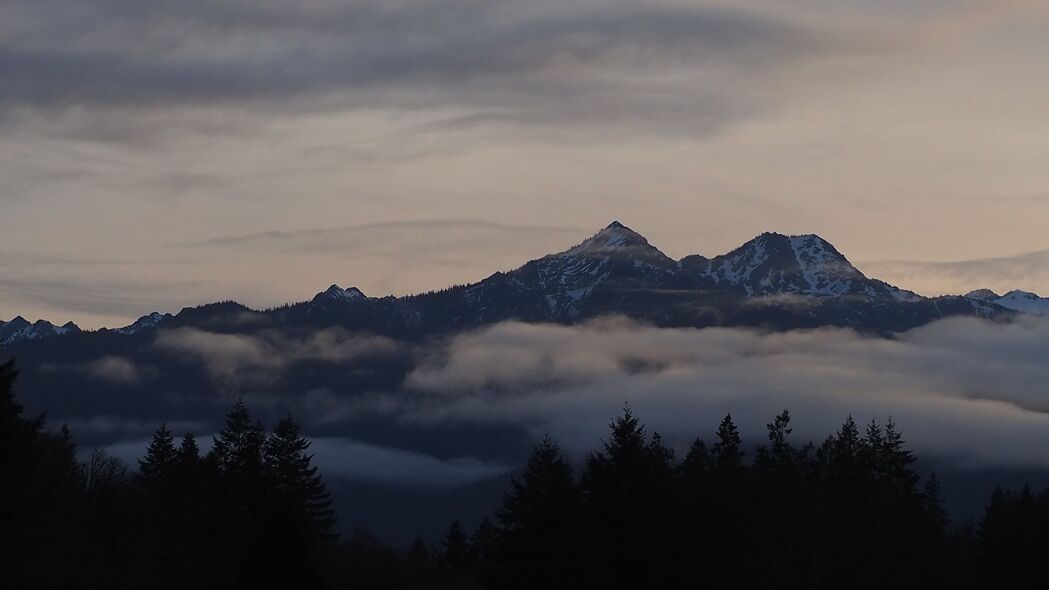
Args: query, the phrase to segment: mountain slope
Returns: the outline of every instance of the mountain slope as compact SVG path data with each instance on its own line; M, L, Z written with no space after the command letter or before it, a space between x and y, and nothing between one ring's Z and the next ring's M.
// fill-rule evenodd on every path
M1049 315L1049 298L1044 298L1034 293L1017 290L1009 291L1003 297L988 289L981 289L967 293L966 298L976 301L993 304L1003 308L1023 313L1037 315Z
M19 315L10 321L6 322L0 321L0 345L9 345L21 341L34 340L80 332L80 328L70 321L61 326L57 326L45 320L41 320L31 323Z
M1047 301L1029 293L1012 292L1002 297L992 293L971 293L966 297L926 298L866 276L831 244L819 236L764 233L728 253L710 258L693 254L676 262L648 242L646 238L621 223L614 222L572 248L531 261L514 270L499 272L473 284L406 297L369 297L356 288L333 285L308 301L260 312L230 301L186 309L175 315L150 314L121 329L100 332L127 337L142 336L158 329L191 326L233 333L267 330L303 330L333 326L407 338L446 334L508 320L570 324L608 315L620 315L661 326L697 327L716 326L750 326L773 330L843 325L874 334L901 331L952 315L969 315L1005 320L1018 313L1046 313ZM0 343L11 344L80 330L71 324L58 328L46 322L29 325L22 317L0 325Z

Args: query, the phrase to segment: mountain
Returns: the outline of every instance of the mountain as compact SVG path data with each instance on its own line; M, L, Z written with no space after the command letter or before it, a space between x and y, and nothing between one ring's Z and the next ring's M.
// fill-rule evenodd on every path
M877 280L869 279L828 242L815 235L787 236L775 233L765 233L733 251L710 260L694 255L682 260L682 267L701 284L705 282L710 286L734 289L747 296L763 296L788 294L815 297L865 296L871 298L889 298L904 302L917 302L922 298L911 292L902 290Z
M45 320L41 320L31 323L22 317L18 316L7 322L0 321L0 345L9 345L20 341L31 340L36 340L53 336L64 335L82 331L71 321L61 326L57 326Z
M153 312L139 318L133 323L127 326L113 330L117 333L127 335L135 334L139 332L148 330L156 327L161 322L172 317L171 314L162 314L158 312Z
M516 269L494 274L476 283L405 297L369 297L357 288L333 285L310 300L264 311L254 311L232 301L184 309L176 315L152 313L120 329L98 331L109 335L132 336L147 334L159 327L192 326L235 333L258 330L302 330L335 326L404 338L447 334L507 320L571 324L602 316L619 315L664 327L749 326L772 330L842 326L880 335L905 330L947 316L963 314L1005 320L1019 313L1047 313L1047 299L1015 290L1004 296L981 290L968 295L927 298L865 275L830 243L814 234L791 236L765 232L730 252L710 258L694 254L674 261L639 234L617 220L572 248L528 262ZM80 330L71 324L59 328L42 321L31 325L21 318L0 324L0 342L7 345Z
M815 235L789 236L765 232L731 252L711 258L695 255L676 260L665 255L643 236L617 221L568 250L527 262L517 269L496 273L476 283L413 296L369 298L355 288L331 287L309 301L261 313L275 325L302 327L335 325L400 337L414 337L455 332L506 320L571 324L606 315L621 315L661 326L751 326L774 330L828 326L846 326L874 334L900 331L951 315L973 315L997 318L1010 318L1015 312L998 305L961 297L926 298L862 274L830 243Z
M989 289L979 289L966 294L967 299L993 304L1003 308L1023 313L1038 315L1049 315L1049 298L1044 298L1034 293L1017 290L1011 291L1002 296Z

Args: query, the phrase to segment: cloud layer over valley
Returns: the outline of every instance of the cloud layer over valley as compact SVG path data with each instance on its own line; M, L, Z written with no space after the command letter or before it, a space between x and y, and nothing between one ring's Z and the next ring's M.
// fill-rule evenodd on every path
M680 448L698 434L709 439L722 415L731 412L751 441L761 440L767 420L785 408L796 416L795 441L821 440L851 414L861 422L894 418L918 452L971 467L1003 466L1049 468L1049 459L1041 452L1049 443L1049 368L1044 359L1049 346L1049 321L1026 318L1006 325L971 319L946 319L889 339L863 337L849 330L835 329L770 334L738 329L668 330L612 321L577 327L541 326L510 323L455 338L442 353L415 370L408 378L408 387L425 393L410 405L383 405L385 412L396 406L405 420L423 423L434 421L522 422L536 434L551 433L576 452L592 448L606 433L606 422L626 404Z

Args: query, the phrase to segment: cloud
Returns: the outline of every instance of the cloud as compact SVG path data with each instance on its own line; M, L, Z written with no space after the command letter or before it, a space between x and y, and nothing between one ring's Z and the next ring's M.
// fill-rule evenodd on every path
M445 350L414 371L407 383L418 394L396 406L403 421L424 423L439 422L524 423L538 436L549 432L578 454L595 446L606 433L607 422L627 403L652 427L682 449L697 434L709 439L723 414L732 413L752 442L759 442L769 417L788 408L796 418L795 440L821 440L851 414L861 422L893 416L919 453L968 467L999 466L1049 467L1041 448L1049 443L1049 404L1044 385L1049 379L1043 352L1049 348L1049 320L1027 319L1004 325L970 318L944 320L886 339L863 337L849 330L835 329L771 334L739 329L663 329L612 322L575 327L504 324L451 339ZM376 412L391 412L388 399Z
M340 363L362 358L389 355L399 350L401 345L388 338L372 335L352 334L341 328L327 328L296 338L269 331L253 335L219 333L186 327L163 331L157 334L154 344L157 348L170 353L181 354L202 362L217 383L228 386L269 383L279 378L282 372L294 363L309 361Z
M136 386L141 384L143 377L138 367L130 360L124 357L112 356L106 356L86 365L85 369L89 377L116 384Z
M46 372L69 372L81 374L91 379L101 381L111 385L138 387L145 381L154 378L158 375L156 367L149 365L140 365L125 356L107 355L91 361L73 364L66 364L47 362L41 364L40 369Z
M341 479L401 487L439 489L452 489L509 473L513 468L494 461L485 461L469 456L443 459L420 453L394 448L372 445L342 437L321 437L312 439L310 452L313 456L313 463L328 481ZM151 438L124 440L106 445L104 450L133 467L143 457ZM202 453L208 453L212 445L212 435L196 437ZM173 432L180 432L170 425Z
M152 116L159 109L182 110L189 120L210 107L248 104L268 112L344 109L443 110L447 115L444 123L459 127L481 122L539 125L553 130L567 120L576 125L624 125L629 129L705 134L765 106L770 96L750 79L780 80L787 68L833 51L856 51L858 42L805 28L784 18L727 4L553 2L542 0L524 5L513 1L441 0L435 2L358 0L346 3L315 0L293 3L227 1L219 11L209 2L153 2L143 6L122 1L22 0L8 4L0 49L0 68L7 83L0 87L0 108L13 123L36 111L74 112L82 108L95 116L94 129L84 129L102 138L128 135L98 127L100 118L158 124ZM41 40L63 38L60 45Z
M976 289L987 288L1003 293L1016 289L1039 292L1049 295L1049 250L1041 250L1012 256L945 262L905 261L882 261L863 263L863 268L878 277L893 283L907 285L910 289L927 294L963 294Z
M152 435L163 421L120 417L113 415L95 415L84 418L69 418L48 420L52 427L66 425L77 440L85 438L93 440L98 439L115 440L145 437L141 449L145 449ZM176 436L181 436L187 433L194 433L200 438L200 433L207 431L211 426L205 422L188 420L173 420L165 422L169 430Z
M334 477L399 486L437 488L455 488L508 473L512 467L496 462L481 460L470 456L447 459L440 459L429 455L392 448L371 445L344 438L317 438L312 441L311 451L314 455L314 460L326 477Z

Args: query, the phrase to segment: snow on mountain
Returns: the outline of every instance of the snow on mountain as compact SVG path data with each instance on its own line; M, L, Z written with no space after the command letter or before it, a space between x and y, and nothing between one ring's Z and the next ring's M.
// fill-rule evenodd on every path
M1018 290L1011 291L1002 296L989 289L980 289L968 293L965 297L971 300L992 303L1004 308L1023 313L1038 315L1049 315L1049 298L1043 298L1034 293Z
M342 288L334 283L326 290L315 296L313 300L315 303L324 302L338 302L342 303L367 301L369 298L361 291L355 287Z
M384 333L441 333L508 320L568 323L614 313L666 325L697 326L722 325L800 326L845 325L878 331L901 330L951 315L963 314L995 317L1011 310L1049 315L1049 299L1017 290L1002 296L988 290L974 291L965 297L924 298L865 275L827 241L814 234L790 236L765 232L730 252L710 259L695 254L674 262L645 238L617 220L572 248L531 261L512 271L496 273L477 283L413 296L370 298L357 288L333 285L309 301L253 314L275 323L322 325L332 324ZM0 324L0 345L80 331L73 323L58 327L42 320L33 324L20 317ZM176 316L180 326L246 313L248 309L233 302L184 309ZM153 312L114 332L129 335L153 329L172 316Z
M0 345L6 345L25 340L35 340L48 337L80 332L80 328L70 321L61 326L57 326L45 320L39 320L32 323L19 316L8 322L0 323Z
M511 282L521 289L537 289L542 293L551 314L557 317L574 317L588 297L598 288L608 281L631 281L658 282L672 276L676 263L648 242L646 238L617 221L615 221L583 242L565 251L530 262L516 271L509 273Z
M114 330L117 333L128 335L155 328L160 322L173 316L169 314L162 314L158 312L153 312L139 318L133 323L127 326Z
M728 286L740 289L748 296L792 294L822 298L858 295L870 298L887 297L904 302L913 302L921 300L919 296L879 281L870 279L857 269L827 241L814 234L788 236L776 233L764 233L730 253L713 258L700 267L698 276L711 280L717 286ZM682 260L684 267L687 259Z

